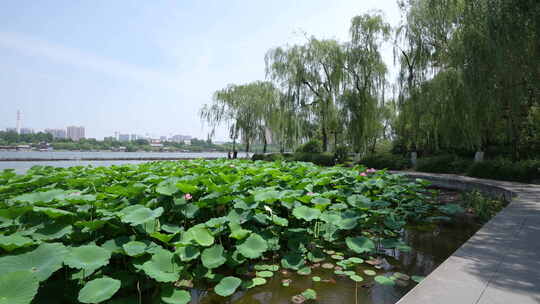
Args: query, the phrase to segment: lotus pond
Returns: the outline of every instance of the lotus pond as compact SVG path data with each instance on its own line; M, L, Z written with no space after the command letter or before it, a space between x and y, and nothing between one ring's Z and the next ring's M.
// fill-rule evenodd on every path
M338 167L324 168L308 163L294 162L196 161L162 162L106 167L73 167L69 168L35 167L22 176L5 169L0 175L0 304L59 303L299 303L312 301L322 303L393 303L451 253L475 231L467 225L448 227L442 224L462 208L455 204L439 204L433 200L425 182L362 167L346 168ZM431 224L429 229L414 228L415 224Z

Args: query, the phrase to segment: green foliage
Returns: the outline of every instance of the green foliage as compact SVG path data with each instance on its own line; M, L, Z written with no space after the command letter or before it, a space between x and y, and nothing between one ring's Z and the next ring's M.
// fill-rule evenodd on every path
M298 153L319 153L323 152L322 149L322 143L318 140L311 140L297 148L296 151Z
M338 146L335 151L334 154L334 159L335 159L337 163L344 163L348 160L349 150L347 146Z
M463 193L462 196L462 201L465 208L470 209L475 213L482 222L486 222L503 209L506 204L503 200L499 199L495 199L484 196L481 192L477 191L471 191L473 192Z
M327 152L323 153L295 153L294 156L294 160L298 161L309 162L322 166L333 166L335 163L335 157L333 153L330 153Z
M461 158L455 155L440 155L442 156L423 157L418 159L416 170L421 172L444 173L449 173L462 174L466 172L473 162L472 157L471 159Z
M424 185L382 171L368 176L360 176L364 168L322 167L306 162L203 161L194 160L177 162L169 161L107 167L74 167L68 168L34 167L25 175L16 175L8 171L0 172L0 242L2 246L0 253L0 290L5 287L20 291L9 301L16 304L19 295L28 304L37 292L36 299L55 292L55 286L59 284L71 292L60 293L57 303L85 302L120 301L127 294L141 294L141 302L188 303L189 295L172 284L186 277L199 286L214 287L215 292L224 296L232 295L242 284L247 289L267 282L261 277L271 277L279 265L265 265L263 261L276 257L283 267L308 274L307 261L320 262L331 257L354 264L368 258L377 239L393 239L406 223L422 220L431 213L439 211L429 204L424 204ZM255 265L259 278L239 277L222 277L250 264ZM326 254L317 247L340 249L341 254ZM184 198L184 191L190 191L191 199Z
M401 170L406 169L411 167L409 159L403 156L387 153L382 153L376 154L369 155L363 158L359 163L369 168L384 169L397 170Z
M81 289L79 293L78 300L83 303L100 303L105 301L109 299L120 289L121 283L120 281L107 277L102 277L104 278L95 279L85 284L85 286Z
M497 159L493 160L485 160L481 162L474 163L467 171L467 175L474 177L501 180L524 182L528 183L540 180L540 161L534 160L520 161L516 162L506 159Z
M0 275L0 304L30 304L37 293L39 285L37 278L30 272L24 271L19 271L17 272L13 272L8 274L4 273Z

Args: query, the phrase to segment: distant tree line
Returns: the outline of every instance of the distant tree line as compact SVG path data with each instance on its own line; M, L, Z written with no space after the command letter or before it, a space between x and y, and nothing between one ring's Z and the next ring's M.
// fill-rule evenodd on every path
M337 150L340 145L360 154L370 154L383 143L390 143L394 152L401 153L416 151L426 154L454 151L472 152L500 148L502 153L516 159L535 157L540 151L540 0L399 0L403 18L398 28L392 28L378 12L366 14L352 18L348 41L322 40L310 36L305 43L270 49L265 56L267 80L240 85L233 84L215 92L213 101L200 110L201 119L211 127L211 136L218 127L226 126L234 144L241 141L248 151L254 142L265 145L270 139L279 145L281 151L292 150L311 140L321 141L323 151ZM391 43L399 73L397 80L389 79L388 69L382 59L381 50L384 43Z

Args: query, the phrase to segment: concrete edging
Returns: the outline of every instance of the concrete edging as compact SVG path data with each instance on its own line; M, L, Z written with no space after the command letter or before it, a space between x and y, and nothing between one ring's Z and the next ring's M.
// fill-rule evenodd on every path
M488 194L503 197L511 203L495 216L453 254L421 282L401 299L397 304L450 303L493 304L519 304L540 303L540 186L538 185L479 179L448 174L434 174L415 172L401 172L397 171L392 173L402 174L411 178L419 178L427 180L440 187L459 190L471 190L475 189Z

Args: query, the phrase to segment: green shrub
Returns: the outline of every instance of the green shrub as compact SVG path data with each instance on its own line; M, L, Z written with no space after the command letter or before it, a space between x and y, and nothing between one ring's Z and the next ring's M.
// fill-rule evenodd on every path
M492 179L523 182L531 182L540 180L540 160L530 160L515 162L508 159L499 158L494 160L487 160L473 164L467 172L467 175L474 177Z
M418 159L416 170L421 172L440 173L462 173L466 172L473 162L472 159L461 158L455 155L442 155L440 156L435 156L422 158Z
M321 153L322 151L322 143L318 140L311 140L297 148L296 152L303 153Z
M259 154L255 153L257 154L253 154L251 158L253 162L254 161L261 160L265 160L265 155L263 154Z
M367 167L379 169L384 169L399 170L406 169L410 167L410 161L405 157L401 155L396 155L388 153L381 153L377 154L369 155L363 158L359 163Z
M462 199L464 207L472 209L474 212L482 222L486 222L503 209L506 204L503 200L490 198L485 196L479 191L473 191L471 192L467 192L462 194Z
M334 154L325 152L326 153L295 153L293 159L297 161L311 162L318 165L325 166L330 166L335 165L335 161Z
M334 151L334 157L337 163L344 163L348 158L348 148L345 146L339 146L336 149L335 153Z
M269 154L266 154L265 156L265 160L270 161L277 161L284 160L284 156L282 154L278 153L273 153Z

